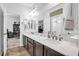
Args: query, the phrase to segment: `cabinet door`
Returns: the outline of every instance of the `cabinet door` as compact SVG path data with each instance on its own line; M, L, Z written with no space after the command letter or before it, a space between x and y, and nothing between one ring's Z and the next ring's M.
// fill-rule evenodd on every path
M27 42L27 49L31 56L33 56L33 45L29 42Z
M23 44L26 49L27 47L27 41L26 38L27 40L26 36L23 35Z
M44 56L47 56L47 48L48 47L44 46Z
M43 54L43 45L37 42L35 42L35 56L42 56Z
M29 38L27 38L27 41L31 43L32 44L33 44L33 40Z
M47 47L46 49L47 51L46 50L47 56L63 56L65 55L61 54L54 50Z

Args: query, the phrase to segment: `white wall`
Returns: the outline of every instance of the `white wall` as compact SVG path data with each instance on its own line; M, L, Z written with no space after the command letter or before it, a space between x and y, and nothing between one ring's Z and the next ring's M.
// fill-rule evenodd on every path
M3 11L3 43L4 47L3 45L4 51L4 56L6 54L7 48L7 14L6 9L1 3L0 5Z
M46 32L50 31L50 17L48 11L45 15L44 20L44 32Z
M72 6L72 17L74 21L74 32L71 34L78 35L79 34L78 23L78 19L79 21L78 16L78 3L73 3ZM73 38L74 41L77 45L78 47L78 40L74 40Z
M78 4L77 3L73 3L72 6L72 16L74 20L74 27L75 25L74 31L79 31L78 30ZM78 32L74 33L76 34Z

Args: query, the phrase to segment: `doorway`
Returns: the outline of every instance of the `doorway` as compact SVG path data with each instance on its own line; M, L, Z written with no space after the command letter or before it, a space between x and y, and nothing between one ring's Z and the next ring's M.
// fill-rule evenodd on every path
M8 49L20 46L20 16L19 15L11 14L9 15L7 15L7 45Z

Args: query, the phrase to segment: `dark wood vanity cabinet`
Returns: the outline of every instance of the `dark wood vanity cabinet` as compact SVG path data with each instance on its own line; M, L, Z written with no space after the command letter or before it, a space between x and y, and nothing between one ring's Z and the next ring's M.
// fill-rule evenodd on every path
M45 46L44 47L44 56L64 56L64 55L52 49Z
M43 56L43 45L35 41L34 40L34 45L35 49L34 47L35 51L34 54L35 52L35 56Z
M43 45L27 37L27 49L31 56L42 56L43 54Z
M38 42L27 37L27 49L31 56L64 56L64 55L50 48L45 46L45 45L40 44L42 43L38 43Z
M37 56L64 56L64 55L50 48L43 45L42 44L35 41L34 42L34 55Z

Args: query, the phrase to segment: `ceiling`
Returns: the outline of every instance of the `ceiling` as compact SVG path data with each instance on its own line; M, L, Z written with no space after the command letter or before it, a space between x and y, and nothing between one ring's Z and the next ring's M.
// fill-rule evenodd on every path
M39 11L40 9L40 11L45 7L47 7L45 6L49 3L21 3L21 5L22 5L29 9L29 12L33 10L35 8Z
M59 4L60 3L22 3L20 4L24 6L29 9L28 10L30 13L35 7L37 11L40 12L47 10L54 7L55 6Z
M28 12L30 12L34 9L36 8L37 11L40 12L43 10L46 10L51 8L52 7L56 6L58 3L4 3L4 5L5 5L7 9L13 10L14 7L14 11L16 7L17 11L21 9L19 8L23 9L23 8L27 9Z
M48 10L59 4L60 3L21 3L21 5L26 7L29 13L28 16L29 17L33 18L43 14Z
M27 14L29 15L30 12L32 17L33 16L34 17L35 14L35 17L37 17L37 15L41 15L41 12L43 14L43 12L46 12L46 10L50 9L50 8L53 8L54 6L58 5L58 3L3 3L3 4L6 7L8 13L13 15L15 14L15 15L18 15L22 13L24 13L26 15ZM14 16L11 16L14 17ZM34 10L35 10L35 11ZM34 11L34 12L33 12Z
M29 13L35 9L36 9L36 12L42 13L49 9L54 7L55 6L59 4L60 3L22 3L20 4L24 6L28 9Z

